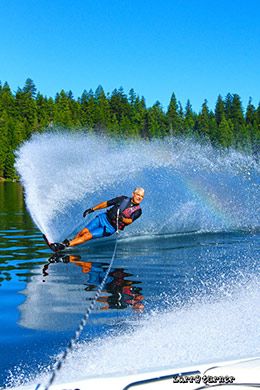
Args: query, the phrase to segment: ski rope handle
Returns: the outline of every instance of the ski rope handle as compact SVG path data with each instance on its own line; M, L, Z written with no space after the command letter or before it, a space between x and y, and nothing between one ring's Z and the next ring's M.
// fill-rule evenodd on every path
M61 357L54 368L51 376L47 384L43 390L48 390L51 385L52 385L57 373L61 368L69 352L71 352L74 346L82 331L85 326L88 319L95 306L96 302L100 295L106 282L114 261L116 253L119 232L118 227L119 214L120 210L118 208L117 213L117 221L116 240L112 257L110 263L103 280L98 289L90 305L82 319L74 335L70 341L66 349L63 353ZM38 384L34 390L39 390L42 384Z
M117 220L116 218L117 226L117 231L116 229L117 236L119 233L119 218L120 208L118 208L117 211Z

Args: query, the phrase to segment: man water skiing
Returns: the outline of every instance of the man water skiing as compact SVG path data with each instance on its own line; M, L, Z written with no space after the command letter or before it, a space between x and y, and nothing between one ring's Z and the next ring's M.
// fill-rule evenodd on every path
M117 229L117 223L119 230L124 230L125 226L129 225L142 215L142 211L140 205L145 195L145 191L142 187L137 187L132 194L132 197L120 196L110 200L106 201L84 211L83 217L97 210L103 209L112 206L111 208L104 213L98 215L81 231L76 235L74 239L70 241L66 239L61 243L50 243L50 248L56 252L61 251L69 247L81 244L89 240L112 235ZM119 215L117 221L118 208L119 210Z

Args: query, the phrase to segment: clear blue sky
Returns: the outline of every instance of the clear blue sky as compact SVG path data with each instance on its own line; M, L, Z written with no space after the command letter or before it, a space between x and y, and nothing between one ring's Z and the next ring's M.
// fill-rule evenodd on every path
M18 86L22 87L29 76L43 95L55 97L56 92L72 90L75 98L81 95L84 89L96 89L100 83L106 92L111 92L116 88L123 87L127 94L132 87L138 95L145 97L147 106L152 106L158 99L166 110L173 92L183 105L190 99L193 109L198 113L204 100L208 100L209 107L214 109L218 94L225 97L227 93L239 93L245 109L250 95L256 107L260 100L260 0L228 0L224 1L198 0L72 0L0 0L0 79L3 84L6 80L14 92Z

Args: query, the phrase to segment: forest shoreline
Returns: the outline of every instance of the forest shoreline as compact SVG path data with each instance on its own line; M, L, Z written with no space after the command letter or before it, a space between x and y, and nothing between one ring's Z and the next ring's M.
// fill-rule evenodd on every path
M214 110L209 110L206 98L199 113L194 112L189 98L184 109L173 92L168 106L165 111L158 100L151 108L146 106L145 97L137 95L132 88L127 95L122 88L115 89L110 93L105 93L102 86L98 86L95 92L90 89L89 91L84 90L80 98L75 99L71 90L67 92L63 90L53 98L44 96L38 91L32 80L28 78L23 89L18 88L16 92L12 92L6 81L3 86L0 81L0 177L6 179L17 181L18 177L15 167L15 151L19 149L23 142L29 140L33 135L61 129L77 134L81 131L101 135L105 135L114 139L123 138L146 140L181 137L194 139L198 142L209 142L212 146L226 149L230 148L255 155L260 153L260 104L255 108L250 97L245 111L239 95L228 93L226 97L218 96Z

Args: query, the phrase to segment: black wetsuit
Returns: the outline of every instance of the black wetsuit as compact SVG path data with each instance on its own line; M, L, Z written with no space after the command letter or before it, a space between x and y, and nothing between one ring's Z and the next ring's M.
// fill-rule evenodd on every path
M107 202L107 206L114 206L108 210L106 211L107 218L110 224L116 229L117 225L117 211L119 207L120 214L122 217L127 218L131 218L132 221L134 221L141 216L142 212L141 207L137 205L132 202L130 197L122 196L120 196L115 198L108 201ZM126 225L121 220L119 223L119 230L123 230Z

